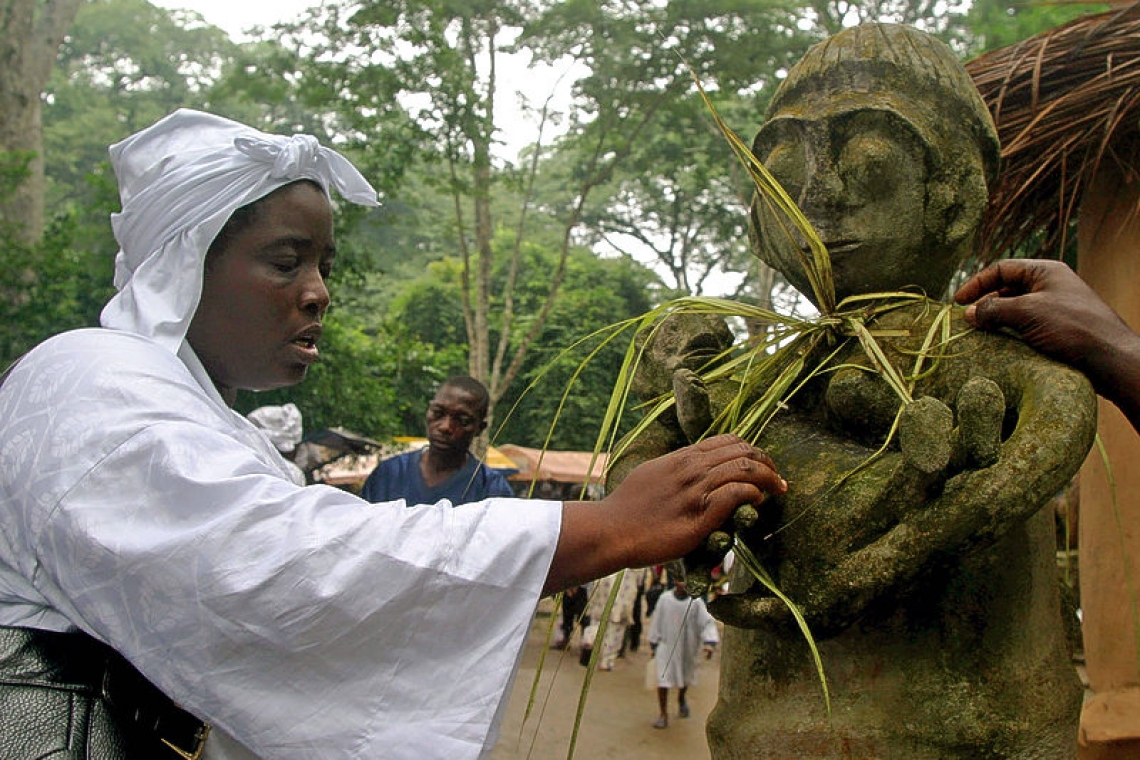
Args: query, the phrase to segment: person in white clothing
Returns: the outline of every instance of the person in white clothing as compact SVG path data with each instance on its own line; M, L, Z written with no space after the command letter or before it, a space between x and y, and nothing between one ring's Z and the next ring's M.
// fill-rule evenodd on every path
M302 414L293 402L278 406L263 406L250 411L247 416L254 425L261 429L282 455L292 480L298 485L306 485L306 474L294 461L297 448L302 438Z
M274 136L210 114L182 109L110 148L123 208L111 218L118 243L114 296L102 312L101 326L53 336L17 361L0 386L0 744L7 757L82 757L96 760L175 757L295 759L324 758L476 758L490 752L539 597L627 567L658 563L692 550L739 505L787 488L768 457L734 436L719 437L646 463L599 503L493 499L469 506L370 504L336 488L292 483L282 457L261 430L231 409L239 389L264 390L297 384L320 357L319 344L329 294L325 284L335 257L330 191L354 203L376 205L376 192L346 159L306 135ZM48 675L66 687L43 688Z
M720 638L716 622L709 612L702 597L689 598L682 575L674 574L673 590L661 595L651 619L648 638L656 666L659 715L653 726L662 729L668 726L668 695L670 687L678 689L678 712L681 718L689 718L690 711L687 701L687 689L697 683L699 658L702 651L707 658L711 656Z
M598 668L603 671L612 671L633 616L634 605L637 600L637 572L629 568L600 579L590 587L587 609L591 622L583 632L583 648L601 647L598 658ZM597 635L600 631L602 635L600 642ZM602 626L602 620L608 621Z

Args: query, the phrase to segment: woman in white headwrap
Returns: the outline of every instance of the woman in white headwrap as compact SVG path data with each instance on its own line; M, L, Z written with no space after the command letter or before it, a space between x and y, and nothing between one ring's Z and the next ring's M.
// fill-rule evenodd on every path
M330 189L352 202L375 205L375 192L347 160L307 136L275 137L209 114L181 110L111 148L123 206L112 222L122 249L115 264L117 293L102 313L102 328L61 333L32 350L14 367L0 391L0 601L0 665L0 754L6 757L45 756L63 748L28 744L56 731L111 735L82 755L82 737L66 736L83 758L157 758L163 741L208 758L475 758L490 751L538 596L628 567L660 563L692 549L739 504L785 488L767 457L733 437L716 438L644 465L601 502L491 500L466 507L370 505L334 488L292 484L277 450L255 426L229 408L238 390L283 387L300 381L318 356L321 322L330 298L324 284L334 257ZM66 702L54 712L19 706L43 696L11 685L46 674L92 677L107 695L90 703ZM117 666L103 673L106 643L162 692L153 698ZM158 709L164 693L188 713ZM193 715L214 727L204 744ZM32 673L4 673L25 663Z

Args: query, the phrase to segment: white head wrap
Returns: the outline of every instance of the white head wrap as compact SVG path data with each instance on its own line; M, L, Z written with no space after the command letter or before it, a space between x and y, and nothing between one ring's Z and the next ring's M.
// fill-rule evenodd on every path
M150 336L170 350L178 351L200 299L206 250L234 211L298 179L312 179L328 193L333 186L350 203L378 206L376 191L345 157L320 145L313 136L299 134L289 137L268 134L215 115L182 108L149 127L110 147L110 158L119 182L122 211L111 216L114 233L120 247L115 263L114 285L118 291L105 306L100 317L102 326Z
M302 436L302 416L297 406L291 402L281 406L265 406L252 410L247 416L256 426L262 430L277 449L284 453L292 452L301 440Z

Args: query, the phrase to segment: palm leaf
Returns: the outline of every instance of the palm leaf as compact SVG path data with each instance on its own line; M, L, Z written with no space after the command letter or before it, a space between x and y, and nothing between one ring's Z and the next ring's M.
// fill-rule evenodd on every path
M742 542L738 541L733 549L737 557L751 574L788 608L809 645L823 693L826 709L830 714L830 699L829 690L821 656L817 647L806 620L798 606L779 589L748 547Z
M693 79L700 95L716 124L735 155L748 172L757 189L759 199L779 212L776 216L782 226L785 219L807 240L811 253L810 257L805 255L791 231L785 227L784 231L796 251L812 288L816 303L824 314L828 314L834 311L836 303L830 258L826 247L802 212L782 187L737 135L720 117L695 73Z

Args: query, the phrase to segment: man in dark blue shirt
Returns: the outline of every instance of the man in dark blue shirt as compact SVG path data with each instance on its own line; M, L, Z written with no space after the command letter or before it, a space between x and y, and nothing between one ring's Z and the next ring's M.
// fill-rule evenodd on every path
M383 460L369 476L362 490L362 498L375 502L405 499L408 504L433 503L445 498L455 504L478 501L491 497L513 497L514 493L503 475L479 462L469 451L472 440L485 429L489 395L482 383L469 376L457 376L449 379L442 385L429 404L425 418L428 447Z

